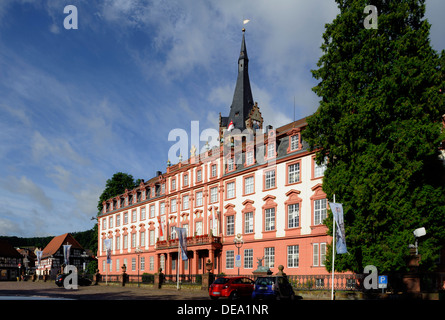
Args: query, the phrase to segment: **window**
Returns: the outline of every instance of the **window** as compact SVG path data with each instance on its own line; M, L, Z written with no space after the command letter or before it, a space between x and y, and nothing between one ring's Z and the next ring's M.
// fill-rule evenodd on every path
M109 228L113 228L113 217L110 217L109 220Z
M149 245L151 246L155 245L155 230L150 230L149 233Z
M248 212L244 214L244 233L253 233L253 212Z
M128 235L124 235L123 238L123 249L127 249L128 247Z
M275 157L275 143L270 143L269 145L268 143L267 152L267 158L271 158Z
M323 221L327 216L327 200L325 199L320 199L318 200L314 200L314 225L318 225L323 223Z
M124 224L127 224L128 222L128 212L125 212L124 215Z
M265 210L265 231L271 231L275 230L275 208L270 208Z
M155 216L155 205L151 205L150 208L150 218L154 218Z
M288 183L290 184L295 183L300 181L300 163L296 163L288 166Z
M294 268L299 266L299 246L297 245L287 246L287 267L290 268Z
M136 271L136 258L132 258L132 265L131 269L132 271Z
M216 177L217 175L217 171L216 164L213 164L211 167L211 177Z
M102 228L103 230L107 229L107 221L105 217L103 220L102 218Z
M326 258L326 243L320 243L320 264L321 266L325 266Z
M251 165L255 162L254 161L253 151L248 151L246 154L246 166Z
M201 182L202 180L202 170L197 170L196 178L197 182Z
M229 158L228 160L227 169L228 173L229 171L233 171L235 169L234 166L234 160L233 158Z
M210 203L214 203L218 201L218 192L217 187L215 187L210 189Z
M248 269L252 269L253 267L253 249L245 249L244 252L244 268Z
M234 235L235 220L235 216L233 215L229 216L227 216L226 223L226 235Z
M171 189L174 190L176 189L176 179L172 179L171 182Z
M234 267L234 252L233 250L230 250L226 251L226 268L229 269L233 269Z
M154 270L154 256L150 256L149 259L149 268L150 272L152 270Z
M188 178L188 174L185 174L183 177L183 186L188 186L189 183Z
M292 204L288 205L288 228L294 228L299 227L299 205L297 202L296 204Z
M265 173L265 189L275 188L275 170L270 170Z
M297 134L290 137L291 140L290 143L290 149L291 151L296 150L299 148L299 134Z
M172 199L171 202L171 212L176 212L177 210L177 205L176 207L177 202L176 199Z
M145 257L140 257L140 270L144 270L145 268Z
M313 159L314 171L314 178L322 177L323 176L326 169L326 159L322 164L318 165L316 162L314 157Z
M230 199L235 197L235 182L231 182L227 184L227 199Z
M116 227L120 226L120 215L119 213L116 217Z
M132 233L131 236L131 247L134 247L132 248L136 247L136 233Z
M137 220L137 212L138 211L134 210L132 212L132 222L136 222Z
M183 200L182 207L183 205L183 210L189 209L189 197L190 196L186 195L184 197L183 195Z
M140 234L140 245L141 247L145 246L145 231L141 231Z
M116 250L120 250L120 236L116 236Z
M166 203L162 202L160 204L160 215L164 215L165 213L165 204Z
M197 221L195 224L195 232L197 236L198 234L198 236L203 234L202 229L202 221Z
M140 214L140 218L141 220L145 220L146 216L145 217L146 212L146 208L144 207L142 207L141 210Z
M161 193L164 194L165 194L165 183L161 184Z
M246 194L250 194L254 193L254 177L252 176L244 179L244 193Z
M201 190L200 192L196 192L196 206L202 206L203 204L203 194Z
M314 243L313 246L313 266L325 266L326 256L326 243Z
M275 252L274 247L269 247L271 248L265 248L265 253L264 258L265 262L265 266L270 268L274 267L274 256Z

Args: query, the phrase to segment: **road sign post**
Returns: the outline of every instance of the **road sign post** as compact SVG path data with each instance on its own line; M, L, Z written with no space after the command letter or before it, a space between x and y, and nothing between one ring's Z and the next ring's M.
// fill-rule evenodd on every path
M388 281L388 276L386 275L379 275L378 278L378 288L381 289L382 289L382 293L384 293L384 290L387 289Z

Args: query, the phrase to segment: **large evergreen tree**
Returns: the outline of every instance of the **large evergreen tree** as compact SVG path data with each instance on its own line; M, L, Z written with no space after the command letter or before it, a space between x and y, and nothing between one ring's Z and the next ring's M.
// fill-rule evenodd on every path
M445 240L445 208L444 165L438 158L440 142L445 139L441 129L441 116L445 113L443 92L444 84L443 57L432 49L429 39L430 24L424 19L425 5L421 0L376 1L362 0L336 0L341 12L326 28L323 38L322 55L312 75L321 82L313 89L321 99L319 107L315 114L308 118L308 126L302 136L313 149L318 149L317 159L320 163L327 156L328 163L323 182L323 188L329 199L336 193L337 202L344 203L345 215L346 239L349 253L336 256L336 270L362 272L364 267L369 264L375 265L380 272L401 271L406 268L406 259L409 254L408 245L414 243L413 230L419 227L426 227L427 235L420 239L421 264L426 269L433 267ZM375 5L378 10L378 29L366 29L363 23L366 16L363 9L368 5ZM332 235L332 215L325 220ZM330 269L331 249L326 266Z

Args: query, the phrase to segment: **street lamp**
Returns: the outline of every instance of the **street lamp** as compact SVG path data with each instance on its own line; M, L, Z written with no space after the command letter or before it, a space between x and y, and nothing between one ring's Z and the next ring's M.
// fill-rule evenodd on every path
M241 260L240 253L240 249L243 245L243 240L242 236L239 232L234 239L234 243L238 250L236 259L235 260L237 264L238 268L238 275L240 274Z
M141 246L137 246L137 248L135 250L136 254L137 252L138 260L138 271L137 269L138 273L138 287L140 287L139 275L140 265L140 253L144 252L143 251L140 247Z
M89 257L87 253L85 252L87 251L83 251L83 254L82 252L81 256L83 259L83 272L85 276L86 266L86 259Z
M413 233L415 237L415 242L414 247L416 250L416 255L418 255L418 238L422 237L422 236L426 235L426 231L424 227L422 227L413 231Z

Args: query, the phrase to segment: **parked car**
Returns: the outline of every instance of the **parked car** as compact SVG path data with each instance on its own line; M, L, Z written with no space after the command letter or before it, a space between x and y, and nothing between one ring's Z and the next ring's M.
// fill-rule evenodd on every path
M232 300L242 298L251 298L254 287L254 281L246 277L220 277L215 280L209 287L209 295L211 299L217 299L221 297L225 297Z
M78 275L78 283L76 283L80 286L88 286L92 284L92 281L89 279ZM56 278L55 283L58 287L63 287L64 285L64 281L65 277L69 274L58 274Z
M291 300L295 299L295 294L293 289L287 278L283 276L261 276L256 279L252 296L253 299L281 299L286 298Z

